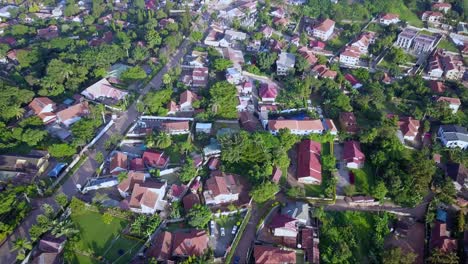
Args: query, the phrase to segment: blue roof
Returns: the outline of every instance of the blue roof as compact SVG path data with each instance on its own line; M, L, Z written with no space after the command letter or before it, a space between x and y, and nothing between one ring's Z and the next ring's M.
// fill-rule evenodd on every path
M74 101L73 99L67 98L69 99L66 99L62 102L67 105L71 105Z
M444 222L445 223L447 219L447 212L441 209L437 209L436 215L436 219L441 222Z
M67 163L58 163L48 174L48 176L53 177L57 177L59 175L63 168L67 166Z

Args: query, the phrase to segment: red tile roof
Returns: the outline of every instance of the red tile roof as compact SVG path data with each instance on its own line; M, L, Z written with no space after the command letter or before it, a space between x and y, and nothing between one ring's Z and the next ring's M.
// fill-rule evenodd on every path
M325 20L315 27L313 28L316 30L323 31L321 32L326 32L330 30L335 25L335 21L334 21L330 19L325 19Z
M436 100L439 102L448 102L450 104L457 105L461 105L461 102L459 98L445 97L440 97Z
M135 184L140 184L144 183L145 179L145 174L142 172L129 171L127 175L127 178L123 180L123 181L119 183L118 188L121 192L131 192L133 189Z
M381 19L386 20L391 20L399 18L399 15L398 14L388 13L383 13L380 17Z
M321 183L322 178L321 165L320 159L321 149L321 143L306 139L300 142L298 147L298 151L297 178L311 177L315 179Z
M55 102L54 102L50 99L47 97L36 97L30 102L28 106L33 110L36 115L39 115L43 110L43 109L49 105L52 105L54 109L55 107Z
M111 159L109 168L111 172L117 168L121 168L126 170L128 165L127 155L122 152L118 151L120 152L116 152L116 153ZM118 171L114 173L118 174L120 172Z
M291 130L323 130L324 128L322 122L319 120L288 120L282 119L284 120L269 120L268 122L268 126L270 130L274 131L279 130L283 128L288 128Z
M274 215L272 220L269 225L269 228L273 229L278 228L284 228L292 230L297 231L296 222L297 224L298 220L289 216L280 214L275 214L277 215Z
M199 196L195 193L190 192L190 193L185 196L182 201L184 208L185 212L187 212L196 204L200 204L200 201Z
M436 81L431 81L430 84L431 90L436 93L441 93L445 92L446 88L444 84L442 83L444 82Z
M344 143L344 147L342 157L342 159L348 162L354 162L359 164L364 162L365 160L365 156L363 152L361 151L360 147L360 143L356 141L345 141Z
M256 264L264 264L281 263L296 264L296 253L293 251L280 249L272 246L264 245L254 245L254 258Z
M182 131L189 130L189 121L167 121L162 123L161 124L161 129L164 131L169 133L175 131Z
M197 100L198 96L197 94L189 90L185 90L180 96L180 100L179 104L190 103L195 102L193 101ZM195 74L195 71L194 72Z
M277 89L273 84L269 83L262 83L259 90L259 94L261 98L271 98L275 99L276 98L278 94L278 90Z
M431 247L436 248L438 248L445 252L451 252L456 251L457 247L457 243L456 239L448 237L447 234L447 228L446 223L442 223L437 221L434 225L433 230L432 228L431 243Z
M130 165L130 169L136 171L143 171L145 170L145 166L142 158L135 158L131 160Z
M346 80L350 82L353 86L357 84L360 84L359 80L355 79L357 78L352 75L348 73L349 74L347 74L344 76Z
M163 231L157 235L153 241L152 245L148 252L148 257L153 257L159 260L167 260L171 257L172 253L172 244L173 234L167 231Z
M411 117L401 117L399 120L398 124L403 135L406 136L414 137L415 136L418 134L418 130L420 126L420 121L418 120L416 120Z
M83 102L76 104L65 109L57 113L57 116L61 122L65 122L76 117L82 117L88 115L90 111L89 110L89 106L87 101L83 101Z
M206 182L206 189L212 192L213 196L217 196L223 194L235 194L240 192L238 175L232 174L225 174L218 171L213 171L211 176Z
M163 152L161 152L153 150L149 150L144 152L142 158L144 163L148 166L157 168L161 168L166 166L169 160L169 157Z
M172 256L199 256L203 255L208 248L208 244L209 238L205 231L197 230L192 230L189 232L184 232L182 231L174 233Z

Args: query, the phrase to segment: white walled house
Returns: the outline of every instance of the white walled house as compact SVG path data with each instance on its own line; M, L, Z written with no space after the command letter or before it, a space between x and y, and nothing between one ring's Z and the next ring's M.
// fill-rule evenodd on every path
M464 127L459 126L455 125L441 125L438 131L438 136L443 145L448 148L456 148L467 149L468 147L468 133L466 128Z
M333 33L335 25L335 23L334 21L329 19L325 19L325 20L313 28L313 36L322 40L326 41L330 38Z
M210 178L206 181L205 186L203 193L205 200L206 205L219 205L234 202L239 200L239 196L241 187L239 181L239 176L231 174L225 174L218 171L211 172Z
M291 131L292 134L299 135L308 135L313 133L320 134L324 132L324 127L321 120L281 120L268 120L268 130L274 135L279 133L280 129L287 128Z
M293 54L284 52L281 52L277 61L276 60L277 70L277 74L280 75L285 75L294 68L295 64L295 57Z
M449 108L451 109L453 114L455 114L458 110L461 105L461 102L459 98L445 97L440 97L436 100L439 102L444 102L448 103Z

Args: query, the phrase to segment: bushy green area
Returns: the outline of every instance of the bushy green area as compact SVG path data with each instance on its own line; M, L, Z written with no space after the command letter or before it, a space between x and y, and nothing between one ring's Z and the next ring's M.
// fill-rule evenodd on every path
M388 224L390 219L390 215L383 213L376 214L360 212L347 211L345 212L320 212L319 217L323 224L321 228L319 249L320 248L321 261L325 263L381 263L381 255L383 251L384 238L389 232Z
M443 49L447 50L448 51L455 52L459 52L459 50L455 44L449 40L446 39L442 39L437 47Z

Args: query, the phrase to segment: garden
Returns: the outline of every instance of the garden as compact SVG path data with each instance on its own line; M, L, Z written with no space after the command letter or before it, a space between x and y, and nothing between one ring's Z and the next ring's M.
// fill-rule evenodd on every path
M72 242L65 255L67 263L100 263L105 260L114 263L129 263L134 256L143 244L142 240L124 234L124 230L129 224L129 220L115 216L113 216L108 213L103 214L90 208L81 210L79 213L72 213L71 218L79 231L79 235L77 241Z

